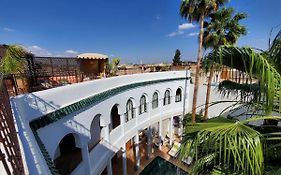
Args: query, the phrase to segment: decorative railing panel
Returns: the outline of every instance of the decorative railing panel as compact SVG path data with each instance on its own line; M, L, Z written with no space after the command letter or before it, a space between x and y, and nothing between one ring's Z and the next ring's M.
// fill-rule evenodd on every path
M0 143L3 147L0 147L0 159L2 162L6 172L8 175L13 174L20 175L24 174L24 171L22 158L18 139L17 134L14 123L14 121L9 101L9 97L5 88L2 83L2 77L0 77L1 82L0 83Z

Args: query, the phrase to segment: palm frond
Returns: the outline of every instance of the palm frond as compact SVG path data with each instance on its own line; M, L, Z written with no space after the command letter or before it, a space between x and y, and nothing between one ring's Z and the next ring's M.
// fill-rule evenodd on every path
M218 64L227 66L244 72L251 77L255 77L259 82L260 87L260 91L263 95L263 105L266 115L271 115L273 108L277 106L281 109L280 102L281 98L281 93L280 89L281 85L281 78L279 73L272 64L268 61L268 56L265 54L261 54L250 48L245 47L241 48L232 46L223 46L215 50L207 56L207 59L210 59Z
M281 168L280 168L271 175L280 175L281 173Z
M180 153L181 159L191 155L196 161L192 174L197 174L213 166L225 173L225 169L229 170L229 172L235 172L239 174L263 174L264 155L268 154L263 149L263 145L269 141L281 139L281 133L279 132L262 134L251 127L247 126L246 124L251 121L273 119L281 120L281 116L258 116L242 121L234 121L219 117L211 119L206 122L193 124L190 121L185 128L185 138L182 144ZM280 142L277 144L269 144L267 151L272 147L280 147ZM217 173L221 171L213 171Z
M236 173L228 169L221 167L213 167L215 168L211 171L210 175L242 175L238 173Z
M234 123L231 120L219 118L202 123L199 123L187 125L185 133L187 134L192 134L197 133L193 141L188 141L188 144L183 143L184 146L180 154L186 155L186 149L189 156L194 150L194 156L195 160L200 160L196 168L191 171L195 174L199 172L204 164L205 158L212 155L214 157L211 161L205 162L209 164L207 165L213 164L214 166L227 167L235 172L239 172L247 174L262 174L263 170L263 163L264 159L263 156L262 143L261 139L264 137L260 133L248 126L238 121Z
M281 30L280 30L274 39L268 52L268 54L271 59L270 59L272 63L280 74L281 72Z
M229 0L182 0L181 4L180 5L180 16L181 16L186 19L188 19L189 22L196 21L194 22L199 22L200 16L207 16L214 11L216 11L218 8L219 7L228 1Z
M238 95L242 98L239 99L243 101L249 101L247 102L253 101L257 101L258 98L259 100L260 92L260 86L257 84L250 84L246 83L242 84L228 80L223 80L225 81L220 82L218 87L218 91L219 91L221 95L226 96L234 95Z
M191 171L191 175L196 175L201 173L202 171L203 170L208 168L208 166L212 165L216 155L214 154L209 154L205 156L204 156L197 160L193 166Z
M205 29L203 37L203 46L206 48L217 48L222 45L231 45L235 44L239 37L246 34L246 29L244 25L239 24L239 21L245 18L246 18L247 15L243 13L238 13L233 16L234 10L233 8L223 8L218 11L209 15L210 19L210 22L205 21L204 26Z
M1 63L0 64L1 72L5 74L13 73L17 73L22 72L22 69L23 71L25 64L24 66L24 61L23 59L25 55L25 51L21 46L15 45L10 45L6 47L8 48L7 49L5 53Z

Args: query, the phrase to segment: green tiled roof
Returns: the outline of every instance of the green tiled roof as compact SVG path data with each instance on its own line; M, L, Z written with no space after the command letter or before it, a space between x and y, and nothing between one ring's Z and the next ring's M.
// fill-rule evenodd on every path
M32 129L33 133L41 151L42 155L43 155L50 170L53 175L59 175L58 171L55 167L54 163L51 158L46 149L42 141L38 135L37 130L48 125L57 121L73 113L99 103L111 97L127 90L148 85L159 83L182 80L186 79L190 79L190 77L186 77L181 78L175 78L158 80L148 81L141 82L122 86L114 88L111 89L92 96L79 101L62 108L33 120L29 123L31 129Z

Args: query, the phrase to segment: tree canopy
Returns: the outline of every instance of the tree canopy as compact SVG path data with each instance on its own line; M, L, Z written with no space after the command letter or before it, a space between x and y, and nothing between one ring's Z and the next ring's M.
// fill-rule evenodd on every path
M246 27L243 25L239 24L240 20L245 19L247 15L244 13L238 13L234 15L233 16L234 10L233 8L226 8L224 7L216 12L209 15L210 19L208 22L207 19L204 23L204 28L205 28L203 36L203 46L206 48L218 48L219 46L226 45L231 45L235 44L240 36L246 34Z
M173 60L173 65L181 65L182 64L181 57L181 53L179 49L178 48L175 52L175 54Z
M8 45L4 47L6 47L6 51L1 61L0 66L0 72L4 73L5 74L15 73L19 73L23 71L25 67L25 63L23 58L25 57L26 52L23 47L22 47L18 45Z

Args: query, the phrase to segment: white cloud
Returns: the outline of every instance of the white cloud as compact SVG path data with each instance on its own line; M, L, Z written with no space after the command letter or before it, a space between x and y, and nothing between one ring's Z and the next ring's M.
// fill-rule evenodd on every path
M6 27L4 27L3 30L9 32L11 32L16 31L14 29Z
M196 27L196 26L191 23L185 23L183 24L182 24L178 26L178 30L185 30L190 29Z
M66 50L62 56L77 56L78 54L78 52L74 50L70 49L68 50Z
M156 15L155 19L158 20L162 19L161 18L160 15Z
M167 35L168 37L172 37L184 34L184 32L182 31L175 31L177 32L173 32Z
M53 54L47 50L38 46L39 45L31 45L33 46L28 46L27 45L26 50L31 52L32 53L37 56L52 56Z
M200 34L197 32L192 32L194 33L189 33L188 36L196 36Z
M183 38L187 38L195 36L198 36L200 34L197 32L191 32L193 33L189 33L183 36Z
M54 51L55 52L48 51L48 50L37 45L33 45L31 46L26 46L25 49L30 52L34 54L36 56L46 56L63 57L75 57L77 56L79 52L74 50L70 49L63 51L58 51L60 52Z
M178 30L167 35L168 37L172 37L180 35L183 35L184 34L184 30L190 29L196 27L196 26L191 23L185 23L183 24L182 24L178 26ZM193 33L194 35L196 34L194 33Z

